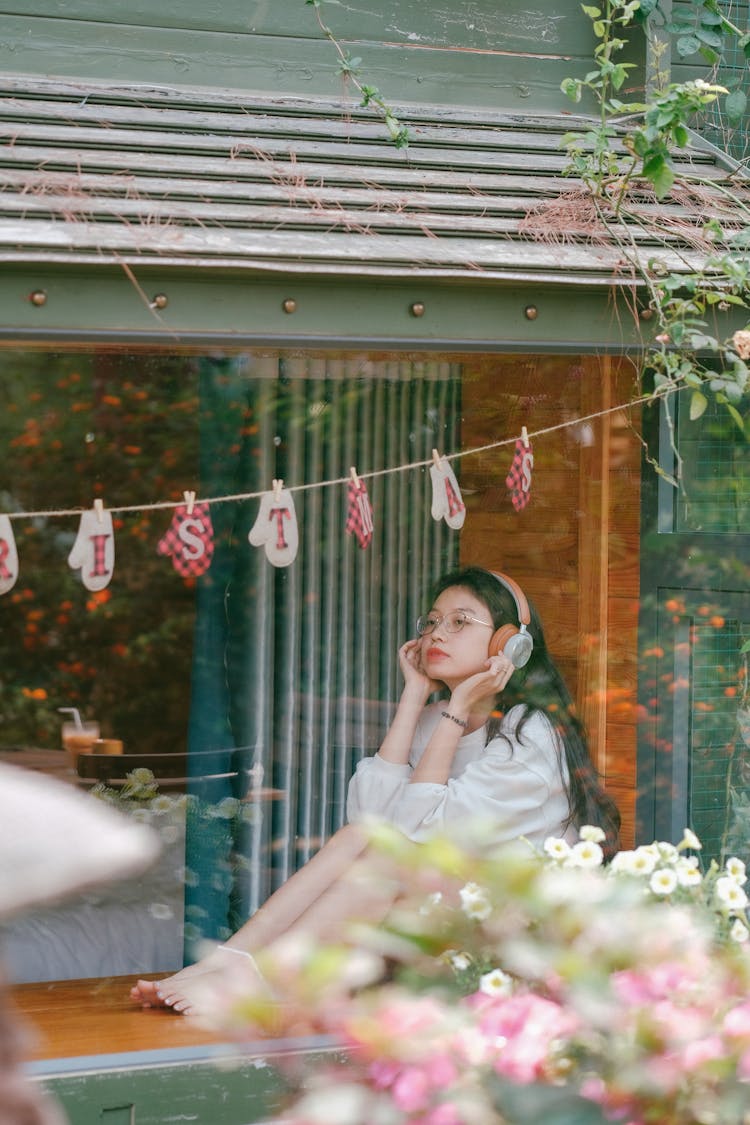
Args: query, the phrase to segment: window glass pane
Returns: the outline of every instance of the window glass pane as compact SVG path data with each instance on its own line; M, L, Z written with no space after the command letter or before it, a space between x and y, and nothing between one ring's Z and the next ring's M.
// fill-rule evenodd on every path
M163 857L146 875L20 917L4 928L6 965L16 983L119 977L169 973L198 955L201 939L224 940L344 823L348 783L360 759L378 750L403 684L396 653L430 605L430 585L456 564L475 564L511 575L538 609L550 649L589 730L592 755L623 813L623 843L634 842L640 442L630 428L631 367L609 357L270 350L165 353L103 349L0 352L0 442L8 454L0 511L10 512L18 574L0 596L0 759L54 775L90 798L108 799L162 833ZM63 748L63 708L98 724L98 745ZM432 479L443 454L455 478L455 490ZM372 511L359 503L363 481Z

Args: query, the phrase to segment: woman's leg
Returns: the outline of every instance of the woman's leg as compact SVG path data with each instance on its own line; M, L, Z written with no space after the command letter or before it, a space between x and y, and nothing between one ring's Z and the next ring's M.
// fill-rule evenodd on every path
M225 944L234 950L251 953L265 947L284 934L345 875L367 847L366 837L356 825L347 825L335 833L312 859L290 877ZM226 969L229 962L236 959L236 955L219 947L200 961L163 980L153 981L139 981L131 991L131 998L145 1006L174 1006L184 983L196 976Z

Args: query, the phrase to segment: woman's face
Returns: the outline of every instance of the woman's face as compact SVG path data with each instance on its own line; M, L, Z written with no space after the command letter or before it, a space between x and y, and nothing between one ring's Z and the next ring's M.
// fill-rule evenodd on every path
M495 630L489 610L483 601L465 587L457 586L448 588L441 593L433 605L428 616L437 620L434 629L420 638L420 658L422 670L431 678L440 681L450 688L478 672L485 671L489 652L489 644ZM452 632L446 626L463 618L464 623L458 631Z

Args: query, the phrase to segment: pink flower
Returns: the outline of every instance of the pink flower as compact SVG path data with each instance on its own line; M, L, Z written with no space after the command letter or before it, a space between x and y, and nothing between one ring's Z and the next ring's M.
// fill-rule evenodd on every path
M728 1012L726 1014L723 1021L723 1028L726 1034L732 1037L741 1038L750 1038L750 1002L746 1002L737 1005Z
M448 1102L444 1102L435 1107L430 1110L423 1116L418 1119L418 1125L462 1125L465 1119L459 1114L455 1104Z
M683 1067L688 1072L706 1063L722 1057L725 1052L725 1046L718 1035L710 1035L704 1038L690 1042L685 1046L682 1057Z
M557 1040L568 1037L578 1028L577 1019L553 1002L530 993L497 999L479 1011L479 1029L494 1045L496 1052L494 1066L497 1072L521 1083L529 1083L547 1072L551 1046Z
M394 1101L397 1107L407 1113L426 1109L429 1103L429 1097L431 1089L429 1078L425 1071L417 1067L408 1067L403 1069L392 1085L391 1092Z

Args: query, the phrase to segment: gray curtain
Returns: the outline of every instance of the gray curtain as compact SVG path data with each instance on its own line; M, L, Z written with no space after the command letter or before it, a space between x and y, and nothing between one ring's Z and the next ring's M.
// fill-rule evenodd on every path
M200 590L191 711L191 750L230 744L241 749L244 810L231 907L217 857L206 856L200 840L188 841L189 866L202 874L188 898L188 917L200 917L203 935L219 937L245 919L344 822L347 783L359 759L378 748L400 690L396 650L411 635L434 578L458 559L458 534L431 518L431 485L427 467L365 478L374 512L374 541L364 550L345 531L347 500L345 484L293 493L300 534L299 555L288 568L276 568L246 539L257 515L258 501L216 506L217 549L209 580ZM276 355L204 359L201 364L205 474L218 494L268 489L276 477L290 486L347 477L351 465L362 475L430 459L432 447L450 452L459 446L460 382L458 367L449 363Z

